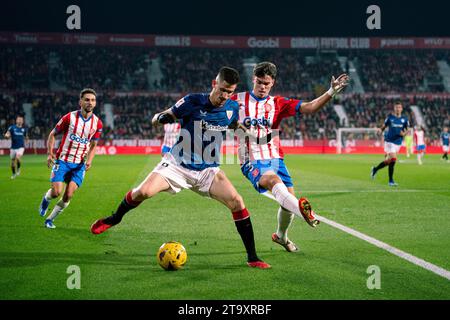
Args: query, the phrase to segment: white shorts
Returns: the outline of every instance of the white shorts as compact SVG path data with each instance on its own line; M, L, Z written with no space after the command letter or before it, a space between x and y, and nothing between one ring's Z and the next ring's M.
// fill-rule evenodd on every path
M218 167L213 167L198 171L188 169L177 164L172 154L170 153L166 153L159 164L151 171L159 174L167 181L171 188L167 192L174 194L179 192L183 189L189 189L203 196L209 197L209 191L215 176L220 170Z
M22 147L23 148L14 149L10 149L10 158L12 159L16 159L18 157L22 157L24 153L24 148Z
M449 150L449 146L447 145L448 146L445 145L441 147L443 148L442 149L444 153L447 153Z
M395 143L385 142L384 145L384 152L387 153L398 153L401 147L401 145L393 144Z

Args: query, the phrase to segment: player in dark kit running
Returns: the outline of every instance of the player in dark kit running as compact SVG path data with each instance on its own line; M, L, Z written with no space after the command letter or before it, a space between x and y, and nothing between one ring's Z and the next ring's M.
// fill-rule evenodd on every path
M24 120L23 116L19 115L16 118L16 124L10 126L4 136L7 139L11 138L10 156L11 160L11 166L12 174L11 179L15 179L16 177L20 175L21 161L21 157L23 156L25 148L25 140L28 140L27 132L29 131L24 126Z
M408 119L404 116L402 116L403 107L401 103L399 102L394 104L394 114L390 114L386 119L383 125L379 130L379 132L383 132L387 128L389 128L385 137L384 150L386 155L385 160L380 163L376 167L372 167L371 174L372 179L374 179L377 172L386 166L389 166L389 186L398 186L398 184L394 181L393 177L394 171L394 167L396 163L397 158L397 154L400 150L403 139L407 132L409 125Z
M241 237L247 252L247 262L249 266L263 269L270 268L270 265L260 260L256 253L253 229L249 213L242 198L228 179L223 171L219 169L219 157L222 143L221 138L228 128L234 129L238 127L239 107L237 102L230 99L236 88L239 81L239 74L234 68L222 67L212 83L212 89L210 93L190 94L179 100L173 107L155 115L152 121L153 125L171 123L177 119L181 120L182 127L177 142L171 150L165 154L162 160L139 186L129 191L113 215L98 220L91 226L91 233L100 234L120 222L125 214L139 205L145 200L163 191L175 194L184 189L190 189L202 196L213 198L224 204L231 211L237 229ZM210 151L211 158L205 156L206 151Z

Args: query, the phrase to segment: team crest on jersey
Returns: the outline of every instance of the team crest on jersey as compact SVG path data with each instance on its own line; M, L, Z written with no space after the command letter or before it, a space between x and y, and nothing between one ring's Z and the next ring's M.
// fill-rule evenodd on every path
M89 135L93 135L95 133L95 129L91 129L89 133Z
M267 113L271 111L272 110L272 106L270 104L266 103L264 106L265 113L266 111Z
M231 119L233 115L233 111L231 110L227 110L226 113L229 120Z
M181 105L185 102L184 98L183 98L179 100L178 101L175 105L175 107L179 107Z

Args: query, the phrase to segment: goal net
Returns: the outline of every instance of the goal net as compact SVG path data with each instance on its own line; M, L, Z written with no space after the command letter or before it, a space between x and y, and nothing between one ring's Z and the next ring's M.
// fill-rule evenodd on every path
M377 134L377 128L340 128L337 130L336 143L336 153L339 154L344 153L363 152L365 151L370 152L372 149L381 147L383 142L382 135Z

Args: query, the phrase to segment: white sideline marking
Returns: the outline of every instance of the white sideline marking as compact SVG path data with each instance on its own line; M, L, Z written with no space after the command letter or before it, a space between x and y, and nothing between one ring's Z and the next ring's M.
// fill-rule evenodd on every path
M412 263L430 271L440 276L450 280L450 271L435 265L401 250L391 246L381 241L350 228L333 221L321 216L316 215L319 220L333 227L341 230L363 240L372 244L395 255Z
M424 193L443 192L447 192L450 190L448 189L432 189L428 190L406 189L402 189L393 188L386 190L387 189L371 190L310 190L303 192L306 193Z
M366 235L360 232L331 220L324 217L316 214L316 216L320 221L340 230L356 237L393 254L416 265L421 267L449 280L450 280L450 271L435 265L401 250L387 244L372 237ZM267 197L276 201L273 195L269 192L265 192L261 194Z

